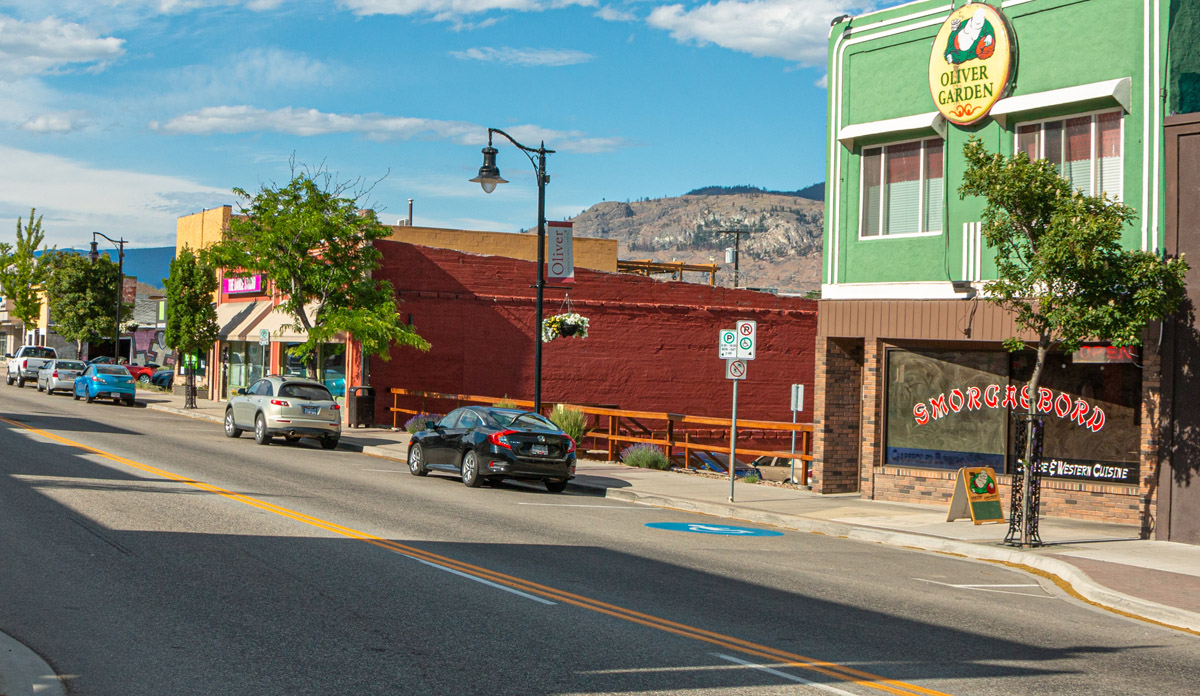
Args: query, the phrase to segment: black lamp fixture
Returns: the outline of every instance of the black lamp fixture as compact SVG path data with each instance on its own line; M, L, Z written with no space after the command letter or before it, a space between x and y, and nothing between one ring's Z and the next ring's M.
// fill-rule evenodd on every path
M89 260L93 263L97 262L99 258L97 236L102 237L112 243L118 250L118 268L116 308L116 320L114 329L113 348L113 359L119 361L120 357L120 333L121 311L123 288L123 271L124 245L128 242L123 239L115 240L100 232L93 232L93 239L90 243Z
M516 147L526 154L534 168L538 187L538 247L536 297L535 351L534 400L536 412L541 413L542 359L542 349L541 330L543 318L544 292L546 287L545 276L545 188L550 179L546 172L546 155L556 152L544 147L543 141L537 149L524 146L500 129L488 128L488 145L482 149L483 163L477 176L469 181L480 184L485 193L492 193L498 184L510 183L501 177L496 161L497 149L492 146L492 134L500 134Z

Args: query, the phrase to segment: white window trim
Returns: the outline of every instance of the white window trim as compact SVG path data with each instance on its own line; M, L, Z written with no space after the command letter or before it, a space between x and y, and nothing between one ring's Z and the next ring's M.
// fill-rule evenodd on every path
M1083 193L1092 196L1097 196L1096 188L1099 177L1098 135L1098 116L1106 114L1119 113L1119 131L1118 138L1120 143L1122 167L1121 188L1116 200L1124 202L1125 198L1124 191L1125 186L1124 165L1126 151L1125 144L1125 112L1111 107L1079 113L1013 123L1013 153L1019 152L1019 132L1022 127L1034 125L1039 126L1037 143L1039 159L1045 159L1045 123L1063 122L1064 137L1065 139L1065 123L1069 120L1086 117L1090 118L1090 165L1091 169L1090 190Z
M858 241L869 241L940 236L944 231L922 231L911 233L887 235L883 233L886 200L883 189L883 180L886 174L886 148L917 142L922 144L920 151L920 172L918 181L920 185L918 200L918 227L924 227L925 217L925 192L924 188L926 159L926 149L922 143L939 138L932 135L910 139L873 145L863 151L859 156L860 171L859 192L859 214ZM865 150L880 148L880 187L879 216L880 234L870 236L864 235L866 224L866 210L862 204L865 191L865 167L863 163ZM946 142L944 136L940 138L943 149L943 160L942 179L946 177ZM943 196L943 209L947 203Z
M1007 127L1006 120L1020 114L1038 110L1098 99L1110 99L1126 113L1130 113L1131 91L1131 78L1124 77L1116 79L1001 99L996 102L989 113L1002 127ZM1103 111L1111 110L1114 106L1106 106Z
M869 137L913 131L924 131L928 133L919 139L923 140L935 135L945 140L947 132L947 121L940 112L934 112L890 119L849 125L841 128L838 133L838 140L849 150L853 151L856 140Z

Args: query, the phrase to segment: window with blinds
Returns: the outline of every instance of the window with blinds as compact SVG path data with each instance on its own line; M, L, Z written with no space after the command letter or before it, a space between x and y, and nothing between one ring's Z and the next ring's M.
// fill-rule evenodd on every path
M943 141L937 138L865 149L862 154L861 237L910 235L941 232L944 206Z
M1016 150L1027 154L1033 159L1046 159L1057 167L1060 173L1077 190L1089 195L1105 194L1118 200L1122 200L1123 178L1122 140L1122 111L1112 111L1077 117L1017 125Z

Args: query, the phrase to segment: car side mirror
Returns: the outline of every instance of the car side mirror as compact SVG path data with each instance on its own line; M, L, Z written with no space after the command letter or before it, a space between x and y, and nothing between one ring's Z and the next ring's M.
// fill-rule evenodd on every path
M435 421L425 421L425 429L430 430L437 430L437 425Z
M10 353L5 353L4 356L6 359L10 359L14 356Z
M235 390L235 395L240 396L242 395L246 395L246 389L243 388L239 388Z

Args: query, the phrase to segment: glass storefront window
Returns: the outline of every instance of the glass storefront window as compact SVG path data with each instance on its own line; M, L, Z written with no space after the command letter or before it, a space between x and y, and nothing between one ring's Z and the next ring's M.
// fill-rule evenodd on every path
M326 386L334 397L340 397L345 395L345 345L338 343L325 343L320 346L317 356L316 367L317 379ZM286 343L284 371L285 375L305 377L308 373L307 367L304 362L291 353L291 349L299 345L298 343Z
M1014 469L1018 454L1011 451L1017 413L1026 412L1030 397L1044 417L1043 474L1052 477L1116 483L1137 484L1139 467L1141 372L1132 364L1073 364L1069 355L1053 354L1047 360L1036 398L1025 395L1035 356L1031 352L1011 354L1001 351L913 351L896 348L887 351L885 465L951 469L967 466L989 466L1001 473Z

